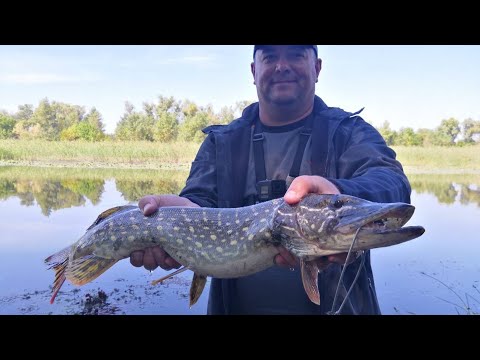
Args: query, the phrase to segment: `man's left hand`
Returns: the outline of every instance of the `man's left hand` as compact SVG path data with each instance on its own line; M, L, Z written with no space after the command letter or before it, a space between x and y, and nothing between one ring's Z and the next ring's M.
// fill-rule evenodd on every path
M285 202L291 205L298 203L304 196L310 193L323 194L340 194L339 189L330 181L320 176L308 176L300 176L294 179L284 197ZM274 261L276 265L284 267L296 267L298 264L298 260L289 252L284 247L278 246L279 254L275 257ZM345 264L347 257L347 253L342 253L340 254L330 255L317 260L322 267L325 267L326 263L336 263L341 265ZM352 255L349 263L353 262L356 257Z

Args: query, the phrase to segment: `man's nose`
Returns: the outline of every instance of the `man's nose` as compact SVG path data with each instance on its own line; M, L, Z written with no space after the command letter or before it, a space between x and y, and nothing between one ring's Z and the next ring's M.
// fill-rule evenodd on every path
M277 62L275 67L275 71L278 72L284 72L290 70L290 65L287 59L280 57Z

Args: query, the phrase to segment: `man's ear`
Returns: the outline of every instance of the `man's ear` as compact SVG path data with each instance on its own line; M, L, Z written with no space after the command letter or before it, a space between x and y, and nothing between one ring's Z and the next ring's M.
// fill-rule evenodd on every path
M322 65L322 59L318 58L320 59L317 59L315 66L316 69L317 79L321 71Z
M254 81L253 82L255 85L255 64L253 61L251 64L251 72L253 76Z

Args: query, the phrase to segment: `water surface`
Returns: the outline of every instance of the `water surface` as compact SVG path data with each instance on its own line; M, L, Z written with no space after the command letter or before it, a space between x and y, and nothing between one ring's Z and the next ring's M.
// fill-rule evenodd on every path
M197 305L189 309L188 294L192 272L185 272L168 281L163 285L151 286L149 282L168 273L160 269L150 273L143 268L135 268L126 260L121 261L91 283L79 288L66 282L53 305L49 304L54 271L45 269L43 261L46 257L76 241L101 212L111 207L136 202L145 194L164 193L179 193L188 173L175 171L60 169L1 167L0 175L0 314L70 314L89 313L89 300L98 296L99 292L106 294L108 306L98 308L100 313L131 314L205 314L209 282ZM426 233L416 240L392 247L372 250L372 263L379 300L383 314L464 314L470 312L480 312L480 293L477 289L480 278L478 223L480 216L480 175L411 175L412 201L417 210L408 224L425 226Z

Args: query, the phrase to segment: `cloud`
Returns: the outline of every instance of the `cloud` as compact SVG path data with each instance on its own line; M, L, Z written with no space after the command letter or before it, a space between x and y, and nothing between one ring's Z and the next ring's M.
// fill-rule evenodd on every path
M66 75L62 74L50 73L43 73L39 72L37 73L20 73L0 74L0 83L19 84L23 85L46 84L70 83L89 82L100 80L96 77L91 75L77 76Z
M159 61L158 64L163 65L178 64L182 64L205 65L210 65L214 63L215 61L215 57L211 56L181 56L183 57L179 57L164 59Z

